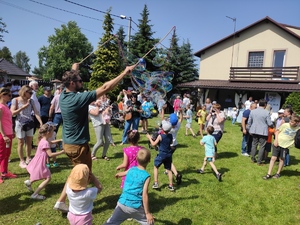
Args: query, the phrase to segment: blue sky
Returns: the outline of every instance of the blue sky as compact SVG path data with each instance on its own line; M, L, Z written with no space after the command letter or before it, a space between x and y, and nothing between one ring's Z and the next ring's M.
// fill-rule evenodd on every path
M225 16L236 18L236 30L239 30L267 16L278 22L300 27L300 0L253 0L249 1L243 0L130 0L68 0L100 11L106 12L109 7L113 7L111 13L115 15L125 15L137 23L141 17L141 13L145 4L146 4L149 10L149 18L152 29L155 33L152 37L159 38L163 38L175 25L180 45L185 41L189 40L194 53L195 52L233 33L234 25L233 21ZM26 52L30 59L31 69L38 65L38 58L37 53L42 46L48 46L48 36L55 34L55 28L60 28L62 24L72 21L76 21L81 30L96 49L99 40L103 33L102 26L104 17L104 13L99 12L82 7L64 0L0 0L0 16L7 26L8 34L4 34L4 38L5 42L0 42L0 47L7 46L14 56L19 50ZM128 26L128 20L123 20L118 17L113 17L115 25L115 32L122 24L127 34ZM137 26L132 22L132 35L137 31ZM169 35L162 44L168 46L171 35ZM92 19L66 12L67 11L94 18ZM44 4L54 7L54 8L43 5ZM198 64L200 59L196 58Z

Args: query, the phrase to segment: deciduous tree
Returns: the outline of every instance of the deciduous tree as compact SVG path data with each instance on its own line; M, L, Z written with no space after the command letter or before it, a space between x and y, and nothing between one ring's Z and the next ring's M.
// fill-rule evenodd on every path
M39 58L39 68L35 68L34 72L43 72L44 79L55 79L53 78L61 79L62 75L66 70L70 70L73 63L79 62L92 52L93 49L91 44L86 37L81 31L76 22L71 21L66 25L62 25L61 29L55 28L55 34L48 37L49 46L43 46L40 50L38 54ZM92 60L89 56L81 65L80 68L82 78L84 81L88 81L90 76L89 73L89 66Z

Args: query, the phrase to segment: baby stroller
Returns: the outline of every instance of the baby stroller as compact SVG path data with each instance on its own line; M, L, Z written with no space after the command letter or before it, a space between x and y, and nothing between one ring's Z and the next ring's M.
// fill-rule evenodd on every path
M117 104L116 103L112 103L111 105L112 113L111 119L111 123L114 127L119 129L120 130L124 128L124 120L125 122L123 114L119 112L119 108Z

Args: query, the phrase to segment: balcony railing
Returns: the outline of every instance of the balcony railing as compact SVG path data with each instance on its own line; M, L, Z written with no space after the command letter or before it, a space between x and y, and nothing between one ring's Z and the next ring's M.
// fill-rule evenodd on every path
M299 83L300 72L299 67L231 67L230 70L230 74L229 81L233 81L258 82L270 82L291 83Z

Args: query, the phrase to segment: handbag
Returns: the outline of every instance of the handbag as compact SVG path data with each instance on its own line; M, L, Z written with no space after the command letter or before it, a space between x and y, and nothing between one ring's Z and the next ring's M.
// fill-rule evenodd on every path
M24 131L28 131L32 129L33 129L35 124L33 120L32 120L25 122L22 126L22 130Z
M131 119L132 117L132 113L131 112L127 112L125 115L125 120L127 121Z

